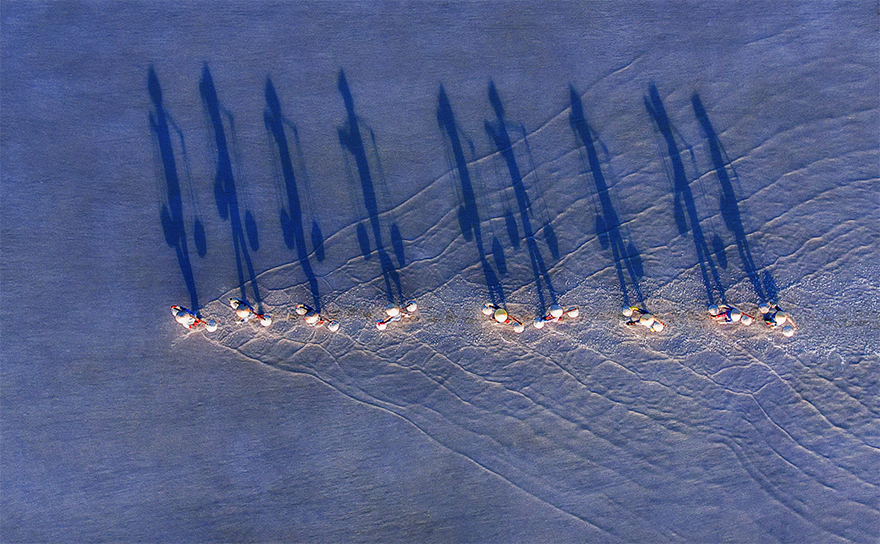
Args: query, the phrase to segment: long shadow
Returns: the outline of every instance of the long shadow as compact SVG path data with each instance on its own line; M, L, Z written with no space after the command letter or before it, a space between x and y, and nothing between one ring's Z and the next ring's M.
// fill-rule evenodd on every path
M760 301L771 299L775 302L776 294L775 283L769 271L763 270L764 282L762 286L761 273L752 256L732 183L727 171L727 163L722 145L709 119L706 111L698 94L694 93L692 97L692 105L697 119L705 132L709 147L709 153L721 187L720 204L720 210L725 223L728 228L734 235L744 269Z
M400 277L390 257L385 249L382 237L377 199L367 156L360 130L359 122L354 109L353 99L344 72L340 70L338 81L338 89L343 99L347 114L346 125L338 129L338 133L341 146L351 154L355 161L359 176L365 205L372 229L374 242L379 260L389 302L394 302L395 289L401 302L403 302L403 296ZM365 259L371 252L368 245L365 249L364 244L369 243L359 232L359 240L365 253Z
M602 213L601 217L597 214L597 234L603 246L611 249L625 306L630 306L631 302L626 279L627 274L633 291L640 307L645 305L639 283L642 276L641 259L632 244L626 246L620 228L621 222L612 203L608 186L605 180L596 148L593 142L594 133L585 118L581 98L574 88L570 86L570 94L572 110L569 119L572 128L586 152L587 159L595 186Z
M163 105L161 87L152 65L148 73L148 91L155 111L150 113L149 118L150 126L157 139L164 172L167 195L167 202L163 204L160 216L166 243L175 250L186 287L190 297L190 307L198 316L199 308L198 297L193 270L190 260L186 232L184 224L182 201L179 178L170 134L168 117Z
M280 212L282 230L285 234L285 239L291 239L296 250L299 262L307 279L313 299L313 306L317 311L321 311L319 289L318 282L311 265L305 239L302 209L292 162L284 126L284 120L279 99L271 79L267 78L265 89L265 96L267 104L267 109L264 113L264 123L277 144L286 193L289 211L282 208Z
M649 96L644 97L644 104L666 144L672 168L672 177L674 197L674 211L679 230L683 234L687 232L688 226L692 232L696 252L709 305L716 303L716 292L721 302L725 300L725 293L720 277L705 239L701 226L693 195L688 182L681 156L676 143L672 125L668 117L656 86L652 83L649 88Z
M508 132L502 104L494 83L490 82L488 91L489 99L497 118L497 123L485 122L485 130L499 152L504 158L509 171L520 214L521 221L536 283L541 313L545 312L547 305L544 295L543 285L546 285L552 304L557 304L557 297L546 266L537 244L529 215L530 202L523 182L523 178L517 163Z
M476 197L454 116L447 96L441 84L438 95L437 121L440 127L445 133L450 144L462 192L462 198L463 202L459 211L459 220L463 236L468 240L472 234L477 247L491 302L496 305L505 305L503 288L494 270L488 261L483 242L480 217L477 206Z
M218 155L214 192L219 216L230 221L240 289L241 299L247 300L246 286L249 281L254 296L253 300L258 304L258 312L263 313L262 302L256 278L256 274L250 254L242 221L228 144L222 118L222 111L210 71L206 64L203 71L199 87L201 96L211 123Z

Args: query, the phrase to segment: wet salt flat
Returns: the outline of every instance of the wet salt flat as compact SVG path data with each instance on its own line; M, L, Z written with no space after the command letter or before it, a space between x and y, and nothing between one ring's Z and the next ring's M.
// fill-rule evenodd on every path
M13 3L3 8L2 163L3 328L0 535L5 542L72 541L874 542L880 532L879 333L870 305L879 295L877 19L873 6L808 4L609 7L603 4L467 4L232 6L208 2L194 6ZM713 324L706 305L727 302L755 315L761 301L777 302L798 324L791 339L757 321L750 326ZM167 312L173 303L191 308L220 325L214 333L186 331ZM660 333L623 325L622 305L648 309L667 325ZM271 326L238 322L227 302L235 296L273 317ZM293 310L301 302L340 322L340 331L309 327ZM376 330L386 304L418 300L417 314ZM493 303L527 325L522 335L480 313L482 304ZM531 327L554 304L580 308L578 317Z

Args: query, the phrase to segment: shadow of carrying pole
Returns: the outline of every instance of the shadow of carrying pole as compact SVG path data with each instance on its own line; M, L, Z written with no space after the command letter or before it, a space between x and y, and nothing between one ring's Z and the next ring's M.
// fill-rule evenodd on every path
M325 258L324 238L318 220L319 213L312 201L312 188L306 167L304 155L297 128L294 124L284 119L284 124L289 126L292 130L294 139L294 145L297 151L297 155L306 189L308 208L312 215L311 234L312 249L318 262L323 262Z
M402 268L406 265L404 242L392 212L389 210L388 214L391 220L390 233L391 246L396 257L399 267ZM375 134L371 128L368 128L371 142L376 161L376 167L378 174L380 186L384 189L384 197L387 204L391 201L390 195L388 189L387 179L385 178L384 171L376 140Z
M517 164L511 141L506 127L503 107L493 81L489 83L489 99L497 118L497 128L489 121L485 121L485 130L499 152L504 158L508 168L519 209L526 242L537 287L541 314L545 313L547 306L544 296L542 281L546 285L552 304L557 304L557 297L544 261L539 250L529 215L529 201L520 170Z
M151 112L149 116L150 125L157 139L164 172L165 184L167 191L167 203L162 206L161 221L166 243L175 250L183 278L190 297L190 309L199 316L199 304L193 270L190 260L183 215L182 199L179 178L168 123L168 119L162 101L162 94L157 75L151 65L148 75L148 90L155 112Z
M775 283L768 271L764 271L764 285L762 285L759 272L751 253L734 189L727 171L727 163L724 159L723 147L709 119L706 111L698 94L694 93L691 100L695 115L708 139L709 153L721 187L720 204L720 211L727 227L734 235L741 260L746 274L752 284L758 298L762 302L771 299L775 299Z
M595 186L602 213L602 220L597 222L597 235L601 239L606 236L607 242L611 249L623 298L624 306L630 307L631 303L628 291L624 267L629 276L633 291L640 306L644 307L644 301L639 284L640 274L634 261L639 259L638 255L631 254L634 248L627 248L620 230L621 223L612 203L608 187L601 169L599 158L593 140L593 132L585 118L582 101L575 89L570 85L570 94L572 111L569 118L572 129L586 151L587 159Z
M389 302L394 302L395 290L403 304L403 297L400 278L390 257L384 247L382 238L377 199L368 161L356 114L354 108L353 99L344 72L340 70L338 81L338 89L343 99L347 114L346 126L338 129L340 144L354 157L360 180L365 205L370 221ZM366 258L369 253L364 253Z
M220 104L209 68L205 64L199 86L201 96L211 123L218 155L215 185L215 196L218 212L222 219L229 219L231 228L241 296L241 300L247 300L246 285L249 280L254 296L253 300L258 304L258 313L263 313L262 304L253 264L249 252L242 221L228 145L222 120ZM245 275L245 267L247 271L247 279Z
M708 304L716 304L715 296L716 291L721 302L725 302L725 293L717 269L710 252L701 227L693 195L688 182L682 160L675 139L672 126L668 117L656 86L652 83L649 88L649 96L644 97L644 104L666 144L672 168L672 177L674 197L674 210L675 218L680 230L685 229L682 233L686 232L688 223L692 232L696 252L707 296ZM683 202L687 217L687 223L682 215L681 202Z
M522 140L524 144L534 179L534 186L538 195L538 200L542 205L546 222L539 230L543 232L545 241L553 259L558 261L560 256L558 244L558 240L555 234L549 210L542 194L541 181L538 177L538 168L528 140L528 135L524 124L520 124L520 131L522 135Z
M319 313L321 309L318 282L311 265L306 245L303 224L303 214L293 167L284 126L284 120L279 99L271 79L267 78L265 93L267 109L264 113L264 123L277 144L288 204L289 211L280 209L281 225L286 234L285 238L292 238L299 262L308 281L313 300L313 306Z
M450 143L462 192L463 207L460 211L459 217L464 238L469 238L468 233L472 233L477 247L491 302L495 305L505 306L503 288L494 270L489 263L486 255L482 237L481 223L477 206L476 197L452 110L444 89L441 85L438 95L437 121L440 127L444 132Z

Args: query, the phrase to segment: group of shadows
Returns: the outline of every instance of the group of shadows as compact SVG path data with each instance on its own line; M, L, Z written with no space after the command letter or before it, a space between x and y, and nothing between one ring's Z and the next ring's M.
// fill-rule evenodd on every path
M542 236L553 260L559 260L559 248L545 201L542 214L532 203L514 147L525 148L533 194L540 195L541 187L525 128L508 120L496 87L490 82L487 96L496 117L484 121L484 130L508 174L497 167L493 177L498 183L509 175L510 185L501 187L504 229L511 246L518 251L524 240L534 277L540 315L559 303L537 235ZM394 261L385 246L376 189L378 183L386 200L390 199L374 133L356 114L353 99L345 74L340 70L337 85L347 115L344 124L337 129L353 195L360 193L363 202L352 196L357 214L356 236L365 261L377 256L389 304L406 302L398 270L406 266L403 238L392 214L389 235ZM321 312L321 297L311 258L324 261L325 249L316 211L311 202L311 189L296 125L283 115L280 99L270 78L266 78L264 124L280 169L278 184L279 219L285 245L295 252L311 294L311 307ZM153 108L148 119L158 147L165 182L161 192L161 223L167 244L175 250L194 314L198 315L200 306L190 255L186 225L191 218L194 245L200 258L207 254L207 244L182 132L164 107L159 79L151 66L148 75L148 89ZM233 114L221 104L209 67L205 66L198 86L217 155L214 194L218 215L230 224L241 300L252 300L262 315L263 303L251 254L259 250L259 237L245 188L240 201L233 158L240 163ZM501 278L508 273L504 248L494 231L494 217L489 218L491 242L485 240L477 196L490 194L481 173L468 166L477 164L476 145L457 124L448 96L441 85L437 99L437 121L445 141L445 153L455 180L458 220L464 240L475 243L492 307L507 309ZM607 149L587 121L579 93L570 86L570 122L584 180L591 180L595 188L587 188L595 211L595 231L602 248L610 251L620 286L623 306L646 310L640 282L645 273L635 244L625 236L601 166L600 153L607 156ZM643 99L661 146L665 145L664 166L673 190L673 215L680 235L691 233L709 306L727 302L719 271L728 265L723 239L716 231L710 247L703 232L679 144L694 154L668 116L656 87L652 83ZM760 302L776 302L777 292L771 273L760 270L751 253L729 170L736 175L697 93L691 99L694 114L707 140L711 161L720 185L719 204L724 223L733 236L746 275ZM184 163L184 185L188 188L192 217L185 217L175 142ZM306 213L311 213L310 247L306 242ZM349 161L355 161L356 180ZM508 196L512 188L514 205Z

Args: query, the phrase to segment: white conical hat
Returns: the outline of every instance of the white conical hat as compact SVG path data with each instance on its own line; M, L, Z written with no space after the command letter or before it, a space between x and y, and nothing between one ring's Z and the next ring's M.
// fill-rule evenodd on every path
M651 330L654 332L661 332L666 327L660 322L655 320L653 324L651 326Z
M790 337L794 335L795 329L790 325L785 325L782 330L783 334L787 337Z
M500 308L495 310L493 316L496 321L500 323L502 323L506 321L508 317L506 310Z
M550 315L555 318L557 318L562 316L564 312L562 308L557 304L553 304L550 308Z
M312 312L314 313L307 314L304 319L307 324L313 325L319 321L320 317L318 313L316 312Z
M656 320L650 313L646 313L641 315L639 319L639 323L645 326L650 328Z
M398 306L396 304L392 303L387 305L385 311L388 316L393 317L394 317L400 314L400 310Z
M714 304L712 304L708 306L708 312L713 316L719 315L718 314L720 310L718 306Z
M739 309L734 308L730 310L730 318L735 322L740 321L742 318L742 313Z
M485 303L482 308L481 310L483 314L488 316L493 314L495 310L495 307L489 303Z
M628 306L624 306L621 311L622 313L625 317L629 317L633 315L634 310L633 308Z

